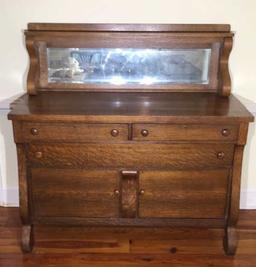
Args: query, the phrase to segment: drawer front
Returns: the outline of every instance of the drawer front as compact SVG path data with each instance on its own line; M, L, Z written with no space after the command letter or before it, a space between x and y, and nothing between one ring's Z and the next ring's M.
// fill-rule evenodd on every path
M119 172L115 171L93 171L73 170L51 169L39 169L31 169L31 189L33 201L34 215L36 217L50 216L55 217L118 217L119 207L119 202L118 198L115 194L115 191L118 187Z
M62 167L75 168L112 168L110 167L122 169L131 168L134 170L152 169L164 169L205 168L203 167L214 168L220 166L228 166L232 164L234 146L230 144L152 144L122 144L115 143L111 144L30 144L28 154L31 166L42 166L64 168Z
M224 169L222 170L212 170L190 171L178 171L140 172L140 189L143 190L139 200L139 216L142 218L152 217L185 218L224 218L226 207L229 170Z
M180 140L209 141L235 141L237 138L238 130L237 126L233 125L226 126L224 125L189 125L159 124L133 124L133 140L164 141Z
M21 134L15 135L22 141L29 141L33 140L40 141L38 140L53 141L57 142L62 141L73 141L77 142L82 141L86 142L89 141L99 141L103 140L112 141L122 141L128 139L128 128L127 124L78 124L80 123L74 124L50 123L24 123L21 128Z

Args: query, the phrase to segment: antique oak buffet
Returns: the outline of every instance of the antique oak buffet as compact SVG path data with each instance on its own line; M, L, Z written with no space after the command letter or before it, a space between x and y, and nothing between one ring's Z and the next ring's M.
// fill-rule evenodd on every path
M17 148L19 170L20 208L22 223L22 248L25 253L33 249L33 225L40 224L99 226L153 226L221 228L225 229L224 248L227 254L234 254L237 246L236 224L238 219L241 169L244 147L246 143L248 124L254 118L231 93L231 84L228 66L228 61L232 46L233 35L229 25L182 25L64 24L31 23L25 32L26 44L30 59L26 93L11 104L11 110L8 116L13 122L14 136Z

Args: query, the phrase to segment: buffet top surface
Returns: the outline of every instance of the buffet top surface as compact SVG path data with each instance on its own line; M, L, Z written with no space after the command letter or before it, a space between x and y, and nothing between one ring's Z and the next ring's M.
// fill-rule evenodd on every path
M11 111L8 116L11 120L31 120L42 121L46 120L61 121L74 120L72 121L95 122L124 122L129 123L138 122L175 123L194 122L201 123L228 121L238 122L243 121L253 121L253 117L235 96L224 97L211 93L147 93L99 92L41 92L33 97L25 93L11 104Z

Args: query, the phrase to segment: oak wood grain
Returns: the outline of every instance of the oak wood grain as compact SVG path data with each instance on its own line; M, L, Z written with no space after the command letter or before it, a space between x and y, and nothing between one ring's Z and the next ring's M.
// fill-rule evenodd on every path
M16 135L16 142L40 141L44 141L67 142L85 142L110 141L123 141L128 140L128 128L127 124L87 124L71 123L67 124L59 123L38 123L35 122L31 123L23 123L21 127L18 131ZM115 136L112 131L118 131ZM36 133L32 132L36 129Z
M210 219L206 218L154 218L107 218L103 218L69 217L52 217L35 217L33 220L33 224L38 225L46 224L55 225L78 226L110 226L133 227L168 227L172 228L173 227L177 228L181 227L202 228L224 228L226 224L225 219L213 218Z
M31 31L35 30L38 31L98 31L111 31L109 32L118 31L147 31L176 32L230 32L230 25L226 24L104 24L100 23L94 24L88 24L66 23L28 23L28 30Z
M222 55L220 59L220 74L221 78L220 81L219 94L225 96L229 96L231 92L231 79L229 71L229 64L228 66L229 58L232 49L233 43L233 39L229 37L226 38L224 38L223 46L222 51Z
M20 209L20 214L22 222L27 225L30 223L30 211L29 190L28 177L27 168L28 170L27 164L27 160L26 156L25 147L22 145L17 144L17 149L18 164L19 182L19 204L21 208Z
M213 94L174 93L117 93L63 92L51 92L50 97L47 92L42 92L35 97L25 94L13 102L10 107L12 111L8 114L8 118L14 120L22 120L38 122L49 122L58 121L70 122L109 123L133 123L137 122L144 123L180 123L178 124L190 123L201 124L199 123L210 124L219 123L224 124L229 123L248 122L253 120L253 117L234 95L227 98Z
M178 125L172 124L134 124L133 129L133 140L138 140L145 141L149 140L158 141L169 141L173 140L178 141L182 140L183 141L187 140L194 141L202 141L206 140L209 141L213 140L224 141L235 141L237 138L238 130L235 125L200 125L196 124L188 125L184 124L182 125L176 124ZM148 131L148 136L143 136L142 132L144 129Z
M41 216L66 217L64 216L77 217L106 217L118 217L118 213L119 203L118 199L114 194L114 190L119 187L119 171L109 171L105 170L101 171L70 170L52 169L31 169L31 176L32 184L31 188L33 201L33 217Z
M139 217L186 218L224 218L225 212L227 205L226 201L229 170L222 169L224 170L214 170L206 171L202 170L198 171L157 171L141 172L140 179L140 187L144 189L145 193L140 196Z
M65 168L104 169L108 168L111 169L115 168L118 169L130 168L137 171L147 169L191 169L210 168L231 166L233 159L233 154L234 146L231 144L169 144L151 144L149 147L148 144L121 144L117 143L109 144L63 144L29 144L28 157L31 165L35 167ZM219 159L217 154L223 151L224 157ZM40 151L40 157L37 156Z
M37 56L36 50L34 46L34 41L28 38L27 38L26 42L26 46L30 59L30 64L27 79L27 90L30 95L35 95L37 92L37 88L39 80L39 59Z

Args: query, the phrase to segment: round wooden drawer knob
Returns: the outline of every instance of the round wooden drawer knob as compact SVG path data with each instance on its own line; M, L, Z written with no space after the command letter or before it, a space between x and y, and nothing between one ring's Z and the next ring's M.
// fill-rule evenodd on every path
M230 135L230 130L228 129L222 129L221 134L222 132L223 137L224 135L225 137Z
M224 152L218 152L217 155L218 160L219 159L223 159L225 156Z
M36 153L35 151L35 157L38 159L42 158L43 154L41 151L37 151Z
M149 131L145 129L143 129L141 130L141 134L143 137L147 137L149 135Z
M143 189L141 189L139 193L140 195L144 195L145 194L145 190Z
M120 193L118 189L115 189L114 192L114 193L117 197Z
M115 129L113 129L111 130L111 134L113 137L117 137L119 134L119 130Z
M31 132L32 135L38 135L39 133L38 129L36 128L31 128L30 132Z

